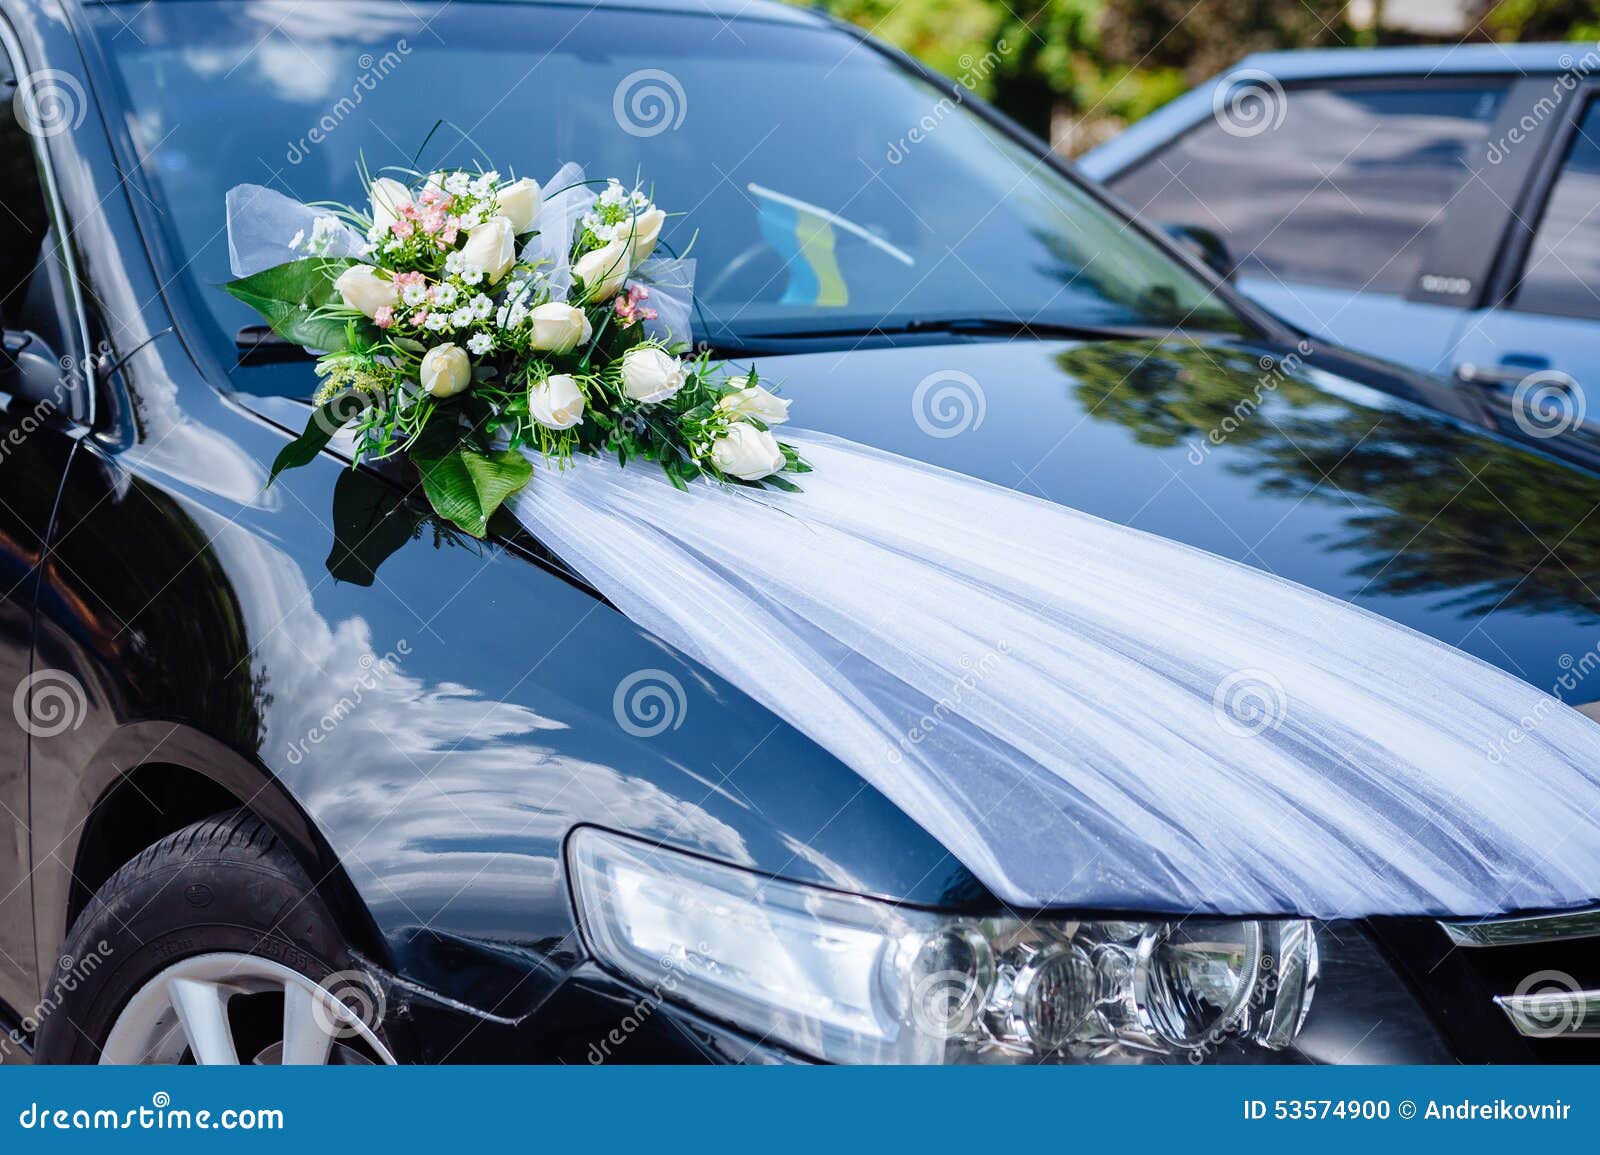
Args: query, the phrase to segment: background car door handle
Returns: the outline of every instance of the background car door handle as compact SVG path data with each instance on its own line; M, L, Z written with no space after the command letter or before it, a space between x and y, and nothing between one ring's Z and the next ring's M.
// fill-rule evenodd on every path
M1576 389L1577 383L1567 374L1549 367L1549 363L1541 358L1539 364L1504 362L1494 365L1482 365L1471 362L1459 363L1454 370L1454 375L1461 382L1472 384L1505 387L1514 387L1530 377L1538 377L1551 383L1563 383L1568 389Z

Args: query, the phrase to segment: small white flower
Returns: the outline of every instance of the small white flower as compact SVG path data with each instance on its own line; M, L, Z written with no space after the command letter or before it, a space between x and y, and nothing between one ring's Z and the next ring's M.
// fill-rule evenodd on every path
M460 172L453 172L446 177L443 183L444 190L454 197L465 193L470 189L471 179L467 174Z
M296 232L290 241L288 246L293 250L299 250L305 238L305 231L302 229Z
M466 328L471 326L475 319L474 311L466 306L454 311L450 316L451 324L457 328Z
M338 219L331 215L321 215L314 219L309 245L317 253L326 255L340 230Z
M448 309L454 305L458 297L458 291L454 286L444 282L435 288L435 304L440 307Z
M448 274L455 275L461 274L465 268L465 264L461 251L453 251L446 256L445 269Z
M403 291L402 300L405 305L411 308L416 308L425 304L427 300L427 290L425 286L413 283L408 285Z
M467 267L459 274L462 281L469 286L475 286L481 283L484 277L483 271L473 267Z
M479 319L485 319L490 315L494 308L492 300L483 294L479 294L473 300L470 306L475 317Z
M425 323L427 329L434 331L443 331L449 324L449 316L442 312L430 312Z
M487 354L493 347L493 339L488 333L476 333L467 341L467 347L472 354L479 356Z

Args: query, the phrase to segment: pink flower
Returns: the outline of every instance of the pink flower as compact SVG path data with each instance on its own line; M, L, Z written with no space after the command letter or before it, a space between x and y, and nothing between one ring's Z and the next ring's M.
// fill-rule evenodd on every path
M412 285L423 286L427 278L420 272L410 271L396 275L394 279L401 292Z
M404 239L410 236L415 230L415 226L414 222L408 219L397 219L391 226L391 230L397 238Z
M392 306L382 306L375 311L373 318L374 322L382 329L388 329L396 323Z

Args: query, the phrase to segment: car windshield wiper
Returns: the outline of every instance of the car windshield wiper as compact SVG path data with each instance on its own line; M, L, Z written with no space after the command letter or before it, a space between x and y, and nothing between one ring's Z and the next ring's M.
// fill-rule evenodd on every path
M979 317L943 318L910 321L903 327L906 332L966 333L1000 336L1026 336L1094 340L1116 340L1162 338L1183 334L1178 326L1099 325L1046 321L1026 321L1017 318Z
M317 356L300 345L281 336L265 325L255 324L241 327L236 333L235 340L236 349L240 355L240 364L263 364L315 360Z
M754 351L754 347L777 348L787 342L805 343L813 341L944 334L983 337L1012 337L1101 341L1162 339L1178 336L1202 336L1199 330L1187 330L1180 327L1100 325L1044 321L1025 321L1013 317L964 317L916 319L902 323L819 329L735 333L711 342L715 346L745 352Z

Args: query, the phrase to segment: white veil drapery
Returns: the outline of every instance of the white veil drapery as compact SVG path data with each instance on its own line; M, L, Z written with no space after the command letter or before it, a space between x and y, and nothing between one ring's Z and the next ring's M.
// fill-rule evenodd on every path
M512 506L522 523L638 623L735 684L833 753L920 822L1005 902L1021 906L1350 917L1381 913L1471 916L1581 904L1600 894L1600 725L1482 661L1355 607L1231 561L996 486L827 436L784 432L815 466L800 494L728 492L706 484L679 493L654 469L583 457L563 472L543 467Z

